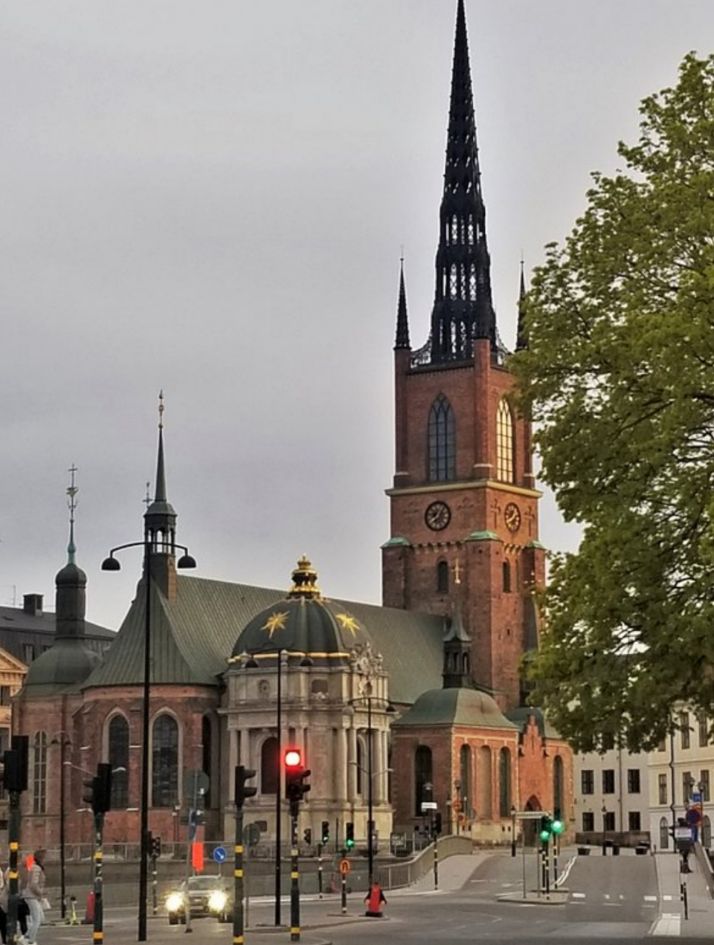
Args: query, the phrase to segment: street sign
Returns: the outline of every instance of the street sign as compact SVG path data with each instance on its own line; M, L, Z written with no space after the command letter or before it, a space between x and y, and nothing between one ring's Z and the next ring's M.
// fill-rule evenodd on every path
M436 802L430 801L426 801L421 803L421 808L422 812L433 810L437 810L438 806Z
M702 800L702 794L697 792L693 793L692 792L691 799L692 802L697 804L701 804Z
M524 811L515 811L514 815L516 819L527 820L539 820L545 816L550 816L549 811L533 811L528 810Z
M675 829L675 840L691 840L691 831L689 827L685 827L677 826Z
M346 875L350 873L351 869L351 865L349 860L345 858L342 858L339 865L339 870L342 875Z
M216 863L221 864L226 860L227 856L225 848L221 846L219 846L214 849L212 854L213 858Z

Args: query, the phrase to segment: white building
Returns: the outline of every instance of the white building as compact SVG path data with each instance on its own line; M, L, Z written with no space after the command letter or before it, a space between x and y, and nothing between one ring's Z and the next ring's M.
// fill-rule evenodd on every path
M574 756L575 834L593 835L640 834L649 829L647 763L647 755L643 753L633 753L621 748L612 748L602 753L590 752ZM601 842L596 836L585 836L582 842Z

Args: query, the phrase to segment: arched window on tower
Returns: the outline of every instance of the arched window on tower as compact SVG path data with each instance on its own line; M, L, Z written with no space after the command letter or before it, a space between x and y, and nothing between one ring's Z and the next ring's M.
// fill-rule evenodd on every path
M504 747L500 749L499 758L499 813L501 817L507 817L511 815L511 757L509 749Z
M460 781L460 799L464 815L468 819L470 819L470 812L474 806L474 798L472 792L472 757L470 745L463 744L460 749L459 763Z
M564 771L563 760L559 755L554 758L553 771L553 807L558 817L562 817L564 798Z
M432 753L430 748L421 744L416 748L414 759L415 811L416 816L422 816L421 804L425 797L425 785L432 785Z
M204 715L202 719L202 769L208 778L208 789L204 796L204 802L205 808L211 807L211 800L210 796L213 777L212 762L213 754L212 737L213 733L212 728L212 721L209 715Z
M129 763L129 726L125 716L116 713L110 720L108 728L108 761L112 768L111 791L111 806L113 810L125 809L129 806L128 789Z
M32 775L33 797L33 814L46 814L47 788L47 737L44 731L35 732L33 743L33 770Z
M428 423L428 477L430 481L446 481L455 479L455 420L453 410L446 396L440 393L431 406Z
M511 593L511 564L507 561L502 562L502 588L504 593Z
M498 404L496 430L497 462L497 479L507 482L514 482L514 468L513 419L511 409L505 398L501 398Z
M440 594L447 594L449 590L449 567L447 562L442 560L437 563L437 592Z
M162 713L154 721L152 732L152 806L173 808L177 805L179 796L178 787L179 757L179 735L177 722L170 714Z
M479 749L478 764L478 793L477 816L482 819L488 821L492 820L493 815L492 792L492 766L491 749L487 746L483 746Z
M276 737L269 737L263 743L261 751L261 761L260 782L262 794L276 794L279 788L279 772L278 741Z

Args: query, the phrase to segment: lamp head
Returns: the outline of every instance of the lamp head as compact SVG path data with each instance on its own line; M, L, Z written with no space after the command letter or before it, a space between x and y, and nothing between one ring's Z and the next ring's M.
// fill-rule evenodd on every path
M119 560L110 555L109 557L105 558L101 565L101 570L106 571L117 571L121 570L121 566Z
M177 563L177 569L192 569L197 567L196 562L194 558L187 553L186 553L180 557Z

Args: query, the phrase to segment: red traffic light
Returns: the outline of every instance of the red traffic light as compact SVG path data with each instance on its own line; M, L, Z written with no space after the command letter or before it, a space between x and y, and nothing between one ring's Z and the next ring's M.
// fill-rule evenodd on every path
M284 758L284 763L286 768L297 768L302 767L302 755L299 749L290 748L285 751Z

